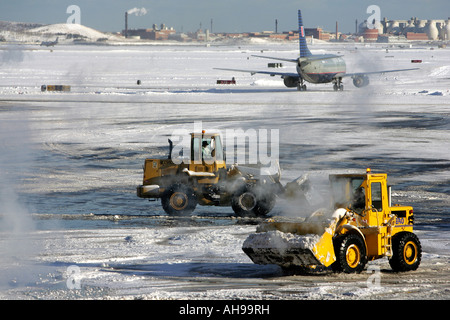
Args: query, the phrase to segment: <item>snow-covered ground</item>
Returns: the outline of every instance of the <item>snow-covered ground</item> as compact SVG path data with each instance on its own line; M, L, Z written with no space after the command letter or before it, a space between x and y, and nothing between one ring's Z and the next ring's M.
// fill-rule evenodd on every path
M306 93L284 87L281 78L219 71L212 68L266 69L269 61L250 56L257 53L290 58L297 56L297 44L264 44L233 46L170 45L146 46L102 46L60 45L50 48L28 45L0 45L0 213L0 299L69 299L73 298L116 299L122 298L175 299L449 299L449 277L450 131L449 107L450 103L450 50L425 47L393 48L377 45L317 45L310 47L315 53L344 53L348 72L417 67L421 70L372 77L370 86L359 90L346 80L344 92L334 92L331 85L309 85ZM193 217L171 218L165 216L159 202L148 202L136 197L134 188L141 182L143 160L148 156L164 156L167 151L167 139L175 129L184 128L191 131L200 120L205 130L250 129L278 129L280 134L280 160L283 184L307 172L319 180L331 173L371 169L389 173L395 203L414 205L417 233L425 251L418 271L402 274L392 273L386 259L369 262L367 271L357 275L333 274L283 276L277 267L254 265L240 249L246 237L255 230L256 220L234 218L230 208L197 207ZM71 85L71 92L41 92L41 85ZM284 214L291 207L278 202L272 214ZM236 78L237 85L217 85L215 80ZM283 70L295 71L295 67L285 62ZM422 63L412 64L418 58Z

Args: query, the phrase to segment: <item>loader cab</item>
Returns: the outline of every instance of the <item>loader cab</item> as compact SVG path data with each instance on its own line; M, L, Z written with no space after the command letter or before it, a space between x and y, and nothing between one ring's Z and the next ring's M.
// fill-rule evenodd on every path
M330 180L331 190L334 208L351 208L355 210L361 210L365 209L366 190L364 183L365 179L365 175L345 174L338 175L331 175Z
M367 192L366 201L366 210L365 219L369 226L378 226L382 224L385 218L389 213L389 202L387 188L387 174L373 174L369 172L367 173L366 188Z
M191 133L191 160L188 169L197 172L209 172L213 173L218 171L220 169L226 167L225 163L223 147L221 138L219 134L208 134L203 131L202 133Z
M380 224L383 220L384 216L389 210L389 202L387 188L387 174L374 174L369 171L365 174L349 174L331 175L330 180L333 199L333 208L348 208L363 216L368 225L375 226Z

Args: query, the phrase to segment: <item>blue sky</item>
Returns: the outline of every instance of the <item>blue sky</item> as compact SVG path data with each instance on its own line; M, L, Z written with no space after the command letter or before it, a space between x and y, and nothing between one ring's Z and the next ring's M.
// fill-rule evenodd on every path
M135 7L147 9L148 13L143 16L129 16L129 28L150 28L154 23L159 24L164 23L169 27L173 27L178 31L193 31L199 28L201 22L203 28L210 28L210 22L213 18L213 32L236 32L274 30L277 18L279 31L287 31L296 29L297 21L297 10L302 9L304 23L306 27L321 27L329 31L335 31L335 21L339 21L339 30L345 32L355 31L355 18L360 22L369 17L366 10L369 5L378 5L381 10L381 18L386 17L390 19L407 19L415 16L421 19L447 19L450 15L448 0L411 0L405 1L391 0L274 0L91 0L0 0L0 20L9 21L32 22L47 24L64 23L70 15L65 12L69 5L79 5L81 12L81 24L103 31L121 31L124 27L124 12Z

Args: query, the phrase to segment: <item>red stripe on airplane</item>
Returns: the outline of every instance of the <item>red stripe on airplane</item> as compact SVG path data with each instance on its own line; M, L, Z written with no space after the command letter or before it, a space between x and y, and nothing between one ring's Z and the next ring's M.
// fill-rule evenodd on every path
M343 72L325 72L321 73L307 73L307 75L311 75L324 74L334 74L345 73Z

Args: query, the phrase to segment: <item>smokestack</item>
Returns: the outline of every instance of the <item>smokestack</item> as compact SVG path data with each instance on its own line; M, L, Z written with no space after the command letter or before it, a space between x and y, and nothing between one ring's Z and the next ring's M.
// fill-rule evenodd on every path
M278 21L276 18L275 23L275 33L278 34Z
M128 12L125 12L125 38L127 38L128 34Z
M336 41L339 41L338 32L338 21L336 21Z

